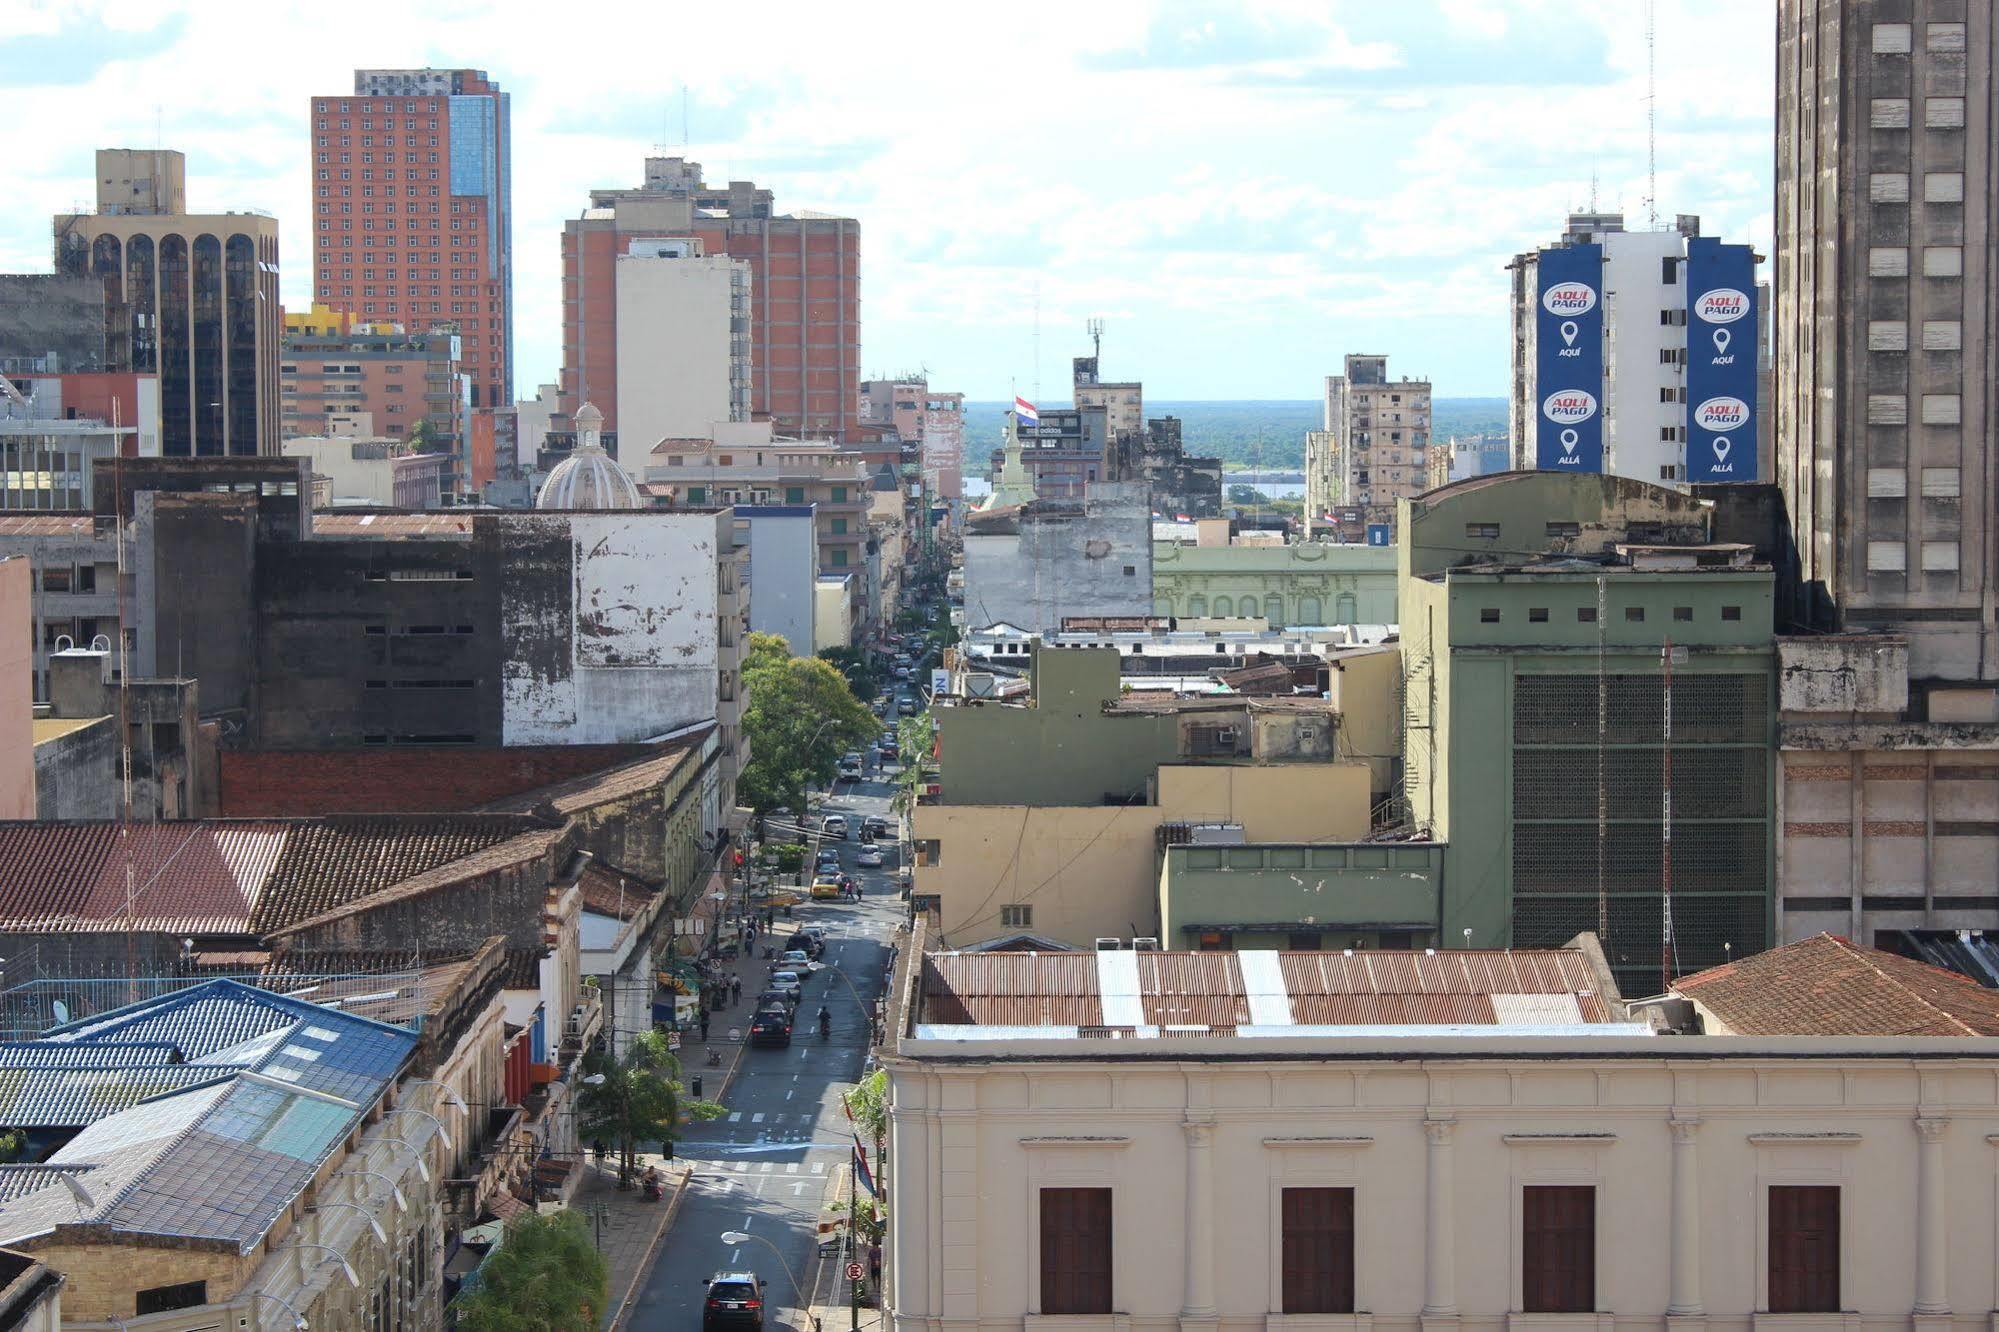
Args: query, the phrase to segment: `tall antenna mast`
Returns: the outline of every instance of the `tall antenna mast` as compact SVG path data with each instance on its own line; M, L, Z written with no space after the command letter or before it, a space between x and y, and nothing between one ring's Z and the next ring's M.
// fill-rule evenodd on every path
M1041 313L1040 280L1038 274L1035 279L1033 293L1033 384L1036 406L1041 402L1041 386L1039 377L1041 366Z
M681 145L684 151L690 145L689 117L689 102L687 85L684 81L681 90L682 130Z
M1656 178L1656 0L1646 0L1647 90L1647 140L1648 172L1647 201L1649 224L1655 230L1658 224Z
M1091 317L1086 322L1087 334L1091 337L1093 346L1093 357L1100 360L1101 352L1101 340L1104 330L1104 320L1100 317ZM1101 365L1098 371L1101 375Z

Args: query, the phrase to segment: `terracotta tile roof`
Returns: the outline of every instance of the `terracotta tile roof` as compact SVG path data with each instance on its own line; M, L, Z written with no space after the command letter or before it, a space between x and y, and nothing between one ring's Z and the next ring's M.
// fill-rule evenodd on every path
M579 881L585 909L601 915L611 916L621 920L630 920L637 917L658 891L659 887L593 859L586 864Z
M281 855L292 825L283 822L215 820L142 824L36 822L0 823L0 930L19 932L122 930L128 921L145 931L196 934L245 933L262 885Z
M546 825L523 816L486 814L416 815L348 815L294 824L250 922L253 933L277 933L496 846L530 830L546 830Z
M1584 952L1577 949L1323 952L1254 950L1240 952L1038 953L934 953L925 958L923 1022L943 1025L1095 1027L1145 1025L1231 1029L1238 1026L1593 1025L1620 1021ZM1105 977L1123 965L1135 972L1136 988L1123 996L1106 993Z
M540 963L546 955L546 950L535 948L513 948L507 950L502 974L503 978L502 984L504 989L534 990L540 987Z
M659 787L709 735L713 725L676 737L645 757L490 803L482 808L492 813L526 813L548 806L560 817Z
M1682 978L1673 986L1675 992L1694 1001L1732 1032L1745 1035L1868 1036L1930 1036L1999 1035L1999 994L1953 973L1900 956L1858 946L1841 936L1822 934Z
M387 886L345 895L318 913L292 920L269 930L270 937L277 938L380 906L416 897L485 874L538 859L566 835L562 829L533 824L510 837L445 860L434 867Z

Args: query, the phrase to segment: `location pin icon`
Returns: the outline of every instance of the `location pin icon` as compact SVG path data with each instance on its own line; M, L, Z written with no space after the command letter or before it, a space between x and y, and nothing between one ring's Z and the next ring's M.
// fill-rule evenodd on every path
M1712 445L1717 461L1725 460L1731 447L1731 440L1725 436L1718 436L1713 439Z
M1574 321L1564 321L1559 327L1559 331L1566 345L1574 346L1579 333L1579 325Z
M1564 429L1560 435L1560 441L1566 455L1574 456L1579 443L1579 433L1573 429Z
M1712 335L1717 354L1725 354L1731 340L1731 333L1725 328L1716 328Z

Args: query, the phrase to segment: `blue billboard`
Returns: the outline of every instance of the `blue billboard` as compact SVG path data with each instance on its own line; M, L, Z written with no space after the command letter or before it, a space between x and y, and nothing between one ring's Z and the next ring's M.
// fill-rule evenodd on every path
M1391 544L1392 527L1387 524L1368 524L1366 528L1366 544L1370 546L1387 546Z
M1688 308L1686 478L1691 482L1748 482L1757 480L1757 327L1753 249L1745 244L1724 244L1709 236L1690 239L1686 263Z
M1541 250L1538 257L1539 295L1537 314L1537 468L1602 473L1604 454L1601 401L1604 367L1601 245L1590 243Z

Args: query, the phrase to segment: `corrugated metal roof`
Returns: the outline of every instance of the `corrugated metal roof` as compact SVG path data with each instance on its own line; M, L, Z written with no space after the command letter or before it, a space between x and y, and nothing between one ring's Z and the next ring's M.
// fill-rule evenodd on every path
M1545 1024L1553 1013L1578 1013L1587 1024L1613 1020L1587 959L1577 950L1397 951L1338 952L945 953L925 958L923 1025L1099 1028L1134 1025L1129 1004L1105 1005L1102 976L1109 961L1135 969L1144 1024L1156 1027L1205 1027L1222 1034L1239 1026L1268 1031L1286 1026L1519 1025L1498 1016L1495 995L1505 1012Z
M89 537L95 533L93 515L72 513L28 513L0 514L0 537L68 536Z
M524 816L503 814L453 814L445 815L343 815L294 824L249 924L254 932L265 936L407 881L532 830L546 830L548 825Z
M82 1128L153 1097L233 1077L238 1069L208 1064L118 1065L108 1062L97 1067L0 1068L0 1125L10 1129Z
M358 537L417 537L470 538L474 520L464 513L404 512L347 513L331 511L315 511L312 520L313 535L319 537L351 538Z

